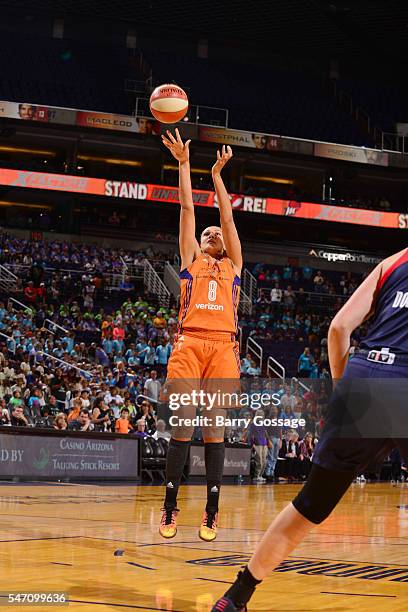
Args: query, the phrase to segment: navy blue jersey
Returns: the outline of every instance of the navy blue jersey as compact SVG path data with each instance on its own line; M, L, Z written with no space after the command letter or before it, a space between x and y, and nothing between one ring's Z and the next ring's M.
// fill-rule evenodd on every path
M408 354L408 248L404 253L383 275L378 284L374 315L369 326L368 333L361 343L361 349L374 349L389 348L391 352L398 354Z

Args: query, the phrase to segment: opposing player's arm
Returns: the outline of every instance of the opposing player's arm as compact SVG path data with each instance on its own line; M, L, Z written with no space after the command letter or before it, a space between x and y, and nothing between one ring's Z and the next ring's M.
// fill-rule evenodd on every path
M217 160L212 169L212 176L215 189L217 196L220 213L220 223L224 242L228 256L231 260L236 274L240 276L243 263L241 249L241 245L236 227L234 222L231 203L221 175L221 171L225 165L232 157L232 152L231 147L227 147L223 146L221 153L217 150Z
M384 261L374 269L353 294L346 303L336 315L331 323L328 334L328 349L330 366L333 379L338 379L342 376L348 361L351 333L369 317L373 311L375 298L379 280L381 278L384 267Z
M185 268L191 264L200 252L199 246L195 236L195 217L190 174L189 149L190 139L183 143L177 128L175 137L167 130L167 137L162 134L162 140L165 146L169 149L173 156L179 163L179 191L181 208L180 215L179 242L181 261L181 269Z

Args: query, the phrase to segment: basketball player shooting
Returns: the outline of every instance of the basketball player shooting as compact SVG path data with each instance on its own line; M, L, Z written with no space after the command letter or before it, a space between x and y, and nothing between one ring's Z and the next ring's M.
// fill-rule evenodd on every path
M168 366L167 381L170 390L179 394L200 389L212 389L237 383L240 376L239 346L236 340L240 278L242 263L241 245L233 218L231 203L220 173L232 156L232 148L223 146L212 169L212 175L220 212L220 226L209 226L202 232L199 244L196 238L196 226L191 184L189 156L189 140L184 144L177 129L174 136L168 131L162 138L164 144L179 163L180 223L179 243L181 258L181 270L180 275L181 295L178 328ZM167 457L166 476L166 493L159 532L165 538L173 538L177 532L177 495L194 428L188 420L195 416L197 405L179 407L176 414L177 424L173 426ZM216 539L220 488L223 473L225 452L224 435L224 426L216 423L216 415L225 414L225 409L217 405L208 416L208 424L202 425L205 453L205 462L207 486L207 502L199 532L200 538L206 542Z
M328 517L344 495L355 477L371 463L380 464L392 449L398 446L403 457L408 461L408 438L383 438L365 437L342 439L336 433L350 399L353 379L377 380L382 379L394 379L392 384L398 388L397 379L406 379L408 374L408 318L405 303L408 299L408 248L382 261L364 281L334 318L330 327L328 337L329 359L333 379L338 379L330 403L327 421L314 455L310 474L304 486L296 497L273 521L259 543L247 567L240 571L235 582L213 608L211 612L245 612L257 585L285 559L295 549L314 526L319 524ZM369 317L371 321L368 332L354 357L349 361L350 334ZM377 405L377 399L366 384L361 384L369 389L365 396L358 394L358 401L363 403L368 415L372 414ZM402 393L403 406L406 399Z

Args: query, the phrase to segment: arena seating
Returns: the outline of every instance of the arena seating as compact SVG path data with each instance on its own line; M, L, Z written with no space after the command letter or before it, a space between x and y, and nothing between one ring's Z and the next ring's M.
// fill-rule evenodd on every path
M243 76L242 65L217 61L196 59L192 56L171 54L146 50L144 54L153 70L153 79L158 82L173 80L194 91L192 102L203 106L227 108L230 112L230 127L298 137L347 143L357 145L370 145L370 139L350 116L337 107L322 76L311 71L284 70L278 64L256 67L249 64ZM138 63L128 54L126 49L113 45L88 45L71 40L45 39L2 31L0 94L1 99L126 114L133 114L135 97L125 92L125 79L144 80L145 76ZM264 84L260 91L259 82Z
M351 117L336 106L321 75L301 70L284 70L277 65L259 66L248 65L244 74L242 64L226 63L219 59L215 60L194 59L190 56L156 52L148 49L145 54L152 68L155 81L160 83L171 74L174 81L190 89L194 94L193 103L216 107L228 108L230 112L229 126L233 128L277 134L360 145L370 144L368 135L364 135ZM211 89L206 85L212 83ZM263 84L260 90L259 83Z
M88 45L82 42L61 40L1 31L2 42L0 52L0 59L2 67L2 74L0 80L0 97L5 100L26 101L34 103L91 110L131 114L135 103L124 93L124 82L127 77L138 79L137 65L132 64L130 69L126 48L113 45L97 45L93 42ZM109 86L105 86L108 78Z

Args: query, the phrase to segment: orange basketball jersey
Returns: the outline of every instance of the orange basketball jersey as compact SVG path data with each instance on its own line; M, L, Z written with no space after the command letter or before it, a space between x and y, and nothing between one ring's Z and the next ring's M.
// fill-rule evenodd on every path
M240 279L235 273L231 260L227 257L217 260L204 253L198 256L191 265L180 272L181 295L178 334L189 329L220 332L229 332L233 334L237 333L238 309L240 286Z

